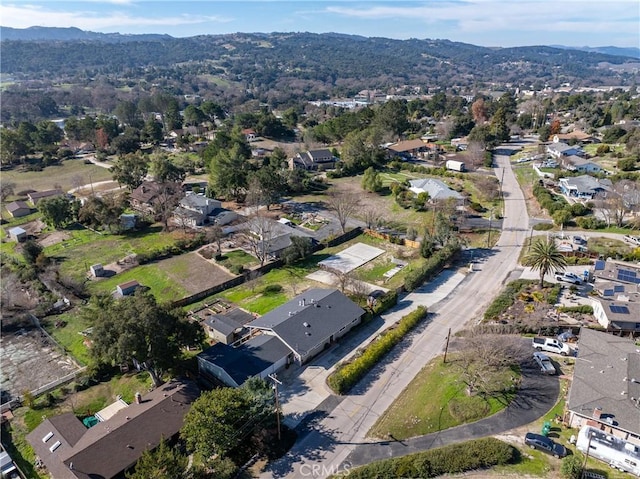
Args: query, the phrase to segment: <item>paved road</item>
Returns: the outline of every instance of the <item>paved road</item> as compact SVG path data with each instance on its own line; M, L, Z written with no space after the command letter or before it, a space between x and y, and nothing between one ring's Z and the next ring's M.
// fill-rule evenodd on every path
M367 444L366 434L378 418L392 403L424 365L441 353L449 327L454 333L479 317L484 309L518 267L519 251L529 233L529 219L526 211L525 200L510 166L508 156L497 155L495 174L502 182L505 206L502 234L495 248L480 259L477 264L477 271L468 275L451 296L433 308L428 322L389 360L375 368L361 383L368 387L357 386L351 394L343 398L332 399L325 409L330 412L318 414L316 420L305 421L306 429L287 455L269 466L262 477L324 477L344 470L347 459L359 445Z

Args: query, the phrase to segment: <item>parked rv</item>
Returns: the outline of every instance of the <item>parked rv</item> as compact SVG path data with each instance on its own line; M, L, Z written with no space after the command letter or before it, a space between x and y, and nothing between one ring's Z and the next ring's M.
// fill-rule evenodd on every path
M632 443L619 438L593 427L587 426L583 426L580 430L576 444L577 449L584 453L588 451L589 456L600 460L621 471L630 473L640 477L640 447Z

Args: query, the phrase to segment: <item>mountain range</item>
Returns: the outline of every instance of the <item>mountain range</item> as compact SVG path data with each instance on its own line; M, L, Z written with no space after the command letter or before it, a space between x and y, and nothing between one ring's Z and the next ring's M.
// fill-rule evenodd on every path
M121 43L135 41L159 41L175 38L165 34L135 34L103 33L87 31L74 27L67 28L34 26L23 29L0 26L0 40L17 41L97 41L113 43ZM640 48L634 47L625 47L607 46L595 47L585 46L579 47L559 45L548 45L553 48L599 53L607 55L620 56L640 59ZM343 36L341 34L334 34L328 33L327 35ZM343 35L354 37L350 35Z

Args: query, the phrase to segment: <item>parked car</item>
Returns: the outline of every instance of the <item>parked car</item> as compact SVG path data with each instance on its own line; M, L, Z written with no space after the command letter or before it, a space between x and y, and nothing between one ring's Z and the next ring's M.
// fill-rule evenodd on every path
M567 282L572 284L576 284L577 285L582 283L582 281L578 276L573 273L566 272L568 273L556 273L555 277L557 281Z
M551 360L549 356L541 352L537 351L533 353L533 358L540 368L540 371L545 374L555 375L557 371Z
M525 444L532 448L552 455L557 458L561 458L567 456L567 451L565 447L542 435L531 433L527 433L525 436Z

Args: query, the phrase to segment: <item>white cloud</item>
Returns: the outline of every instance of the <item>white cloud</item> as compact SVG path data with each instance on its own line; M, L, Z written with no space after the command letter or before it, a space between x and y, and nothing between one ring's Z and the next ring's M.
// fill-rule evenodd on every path
M593 31L620 33L622 29L638 36L638 26L639 16L637 0L615 0L611 1L589 0L531 0L527 1L503 0L469 0L465 1L436 1L417 3L410 5L381 5L369 4L360 8L340 5L328 6L323 10L327 13L361 19L380 20L405 19L420 20L429 25L435 25L446 22L455 24L457 29L466 32L478 32L493 31L505 29L531 31L565 31L585 33Z
M98 31L110 28L157 26L174 26L199 24L209 22L224 23L232 20L221 16L189 15L191 14L174 15L165 17L137 16L121 11L109 11L105 12L92 10L78 11L56 11L37 5L26 5L4 4L2 8L0 21L2 25L17 28L26 28L32 26L55 27L77 27L85 30ZM112 3L132 3L128 0L112 0Z

